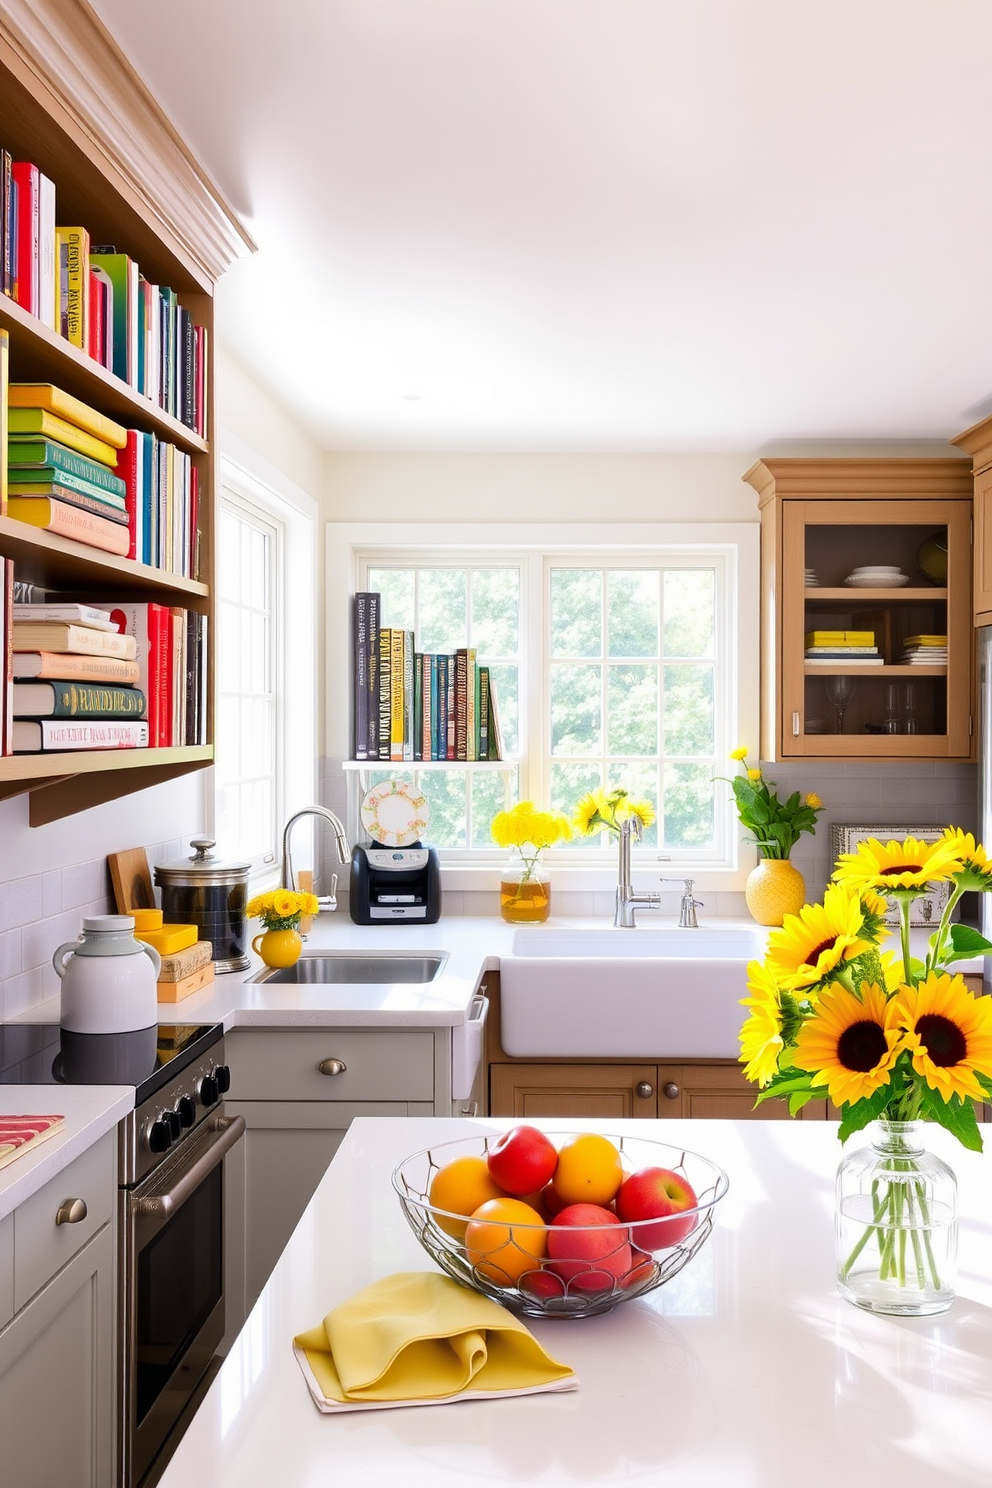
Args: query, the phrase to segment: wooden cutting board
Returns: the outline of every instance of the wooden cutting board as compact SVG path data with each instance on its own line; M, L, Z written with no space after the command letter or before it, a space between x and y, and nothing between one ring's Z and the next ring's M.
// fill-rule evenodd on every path
M146 851L143 847L107 855L117 912L124 915L137 908L157 908Z

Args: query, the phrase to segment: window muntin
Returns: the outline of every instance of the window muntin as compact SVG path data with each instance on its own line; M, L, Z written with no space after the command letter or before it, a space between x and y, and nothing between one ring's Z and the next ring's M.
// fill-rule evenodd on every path
M359 552L357 586L383 594L383 623L415 630L418 648L427 651L474 645L496 679L507 754L521 756L518 770L409 763L432 805L431 837L449 862L495 860L488 826L496 811L525 795L570 812L582 795L596 786L620 786L658 803L658 821L646 834L639 853L694 865L733 866L736 841L728 831L722 766L737 741L736 549L731 542L667 547L659 542L628 553L533 551L431 555ZM547 854L563 862L612 861L616 850L606 838L574 840ZM369 770L368 779L388 778L391 769Z

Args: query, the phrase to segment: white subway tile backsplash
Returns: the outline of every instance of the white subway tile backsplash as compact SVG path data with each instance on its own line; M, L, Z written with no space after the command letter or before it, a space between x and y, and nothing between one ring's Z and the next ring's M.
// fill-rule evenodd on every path
M22 933L22 964L25 969L38 966L47 966L60 945L77 940L82 928L82 914L74 909L57 916L45 919L24 926Z
M105 857L70 866L62 870L62 908L66 910L99 900L106 900L111 888L108 867Z
M22 932L19 926L0 934L0 985L7 978L20 974L23 966L21 949L22 941Z
M46 981L41 967L35 967L3 982L0 994L3 1016L4 1020L12 1019L45 1001L47 997L52 995L52 991L46 992ZM52 969L51 974L53 980L57 980Z
M42 874L43 908L43 914L47 917L60 913L63 907L62 898L62 870L55 869Z
M0 892L0 931L18 927L42 918L44 910L43 875L33 875L27 878L15 879L4 883Z

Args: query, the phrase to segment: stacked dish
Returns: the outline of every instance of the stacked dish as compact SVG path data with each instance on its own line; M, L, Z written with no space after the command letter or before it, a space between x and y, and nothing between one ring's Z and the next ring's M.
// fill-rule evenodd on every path
M846 586L876 588L901 587L909 582L909 577L903 573L898 566L869 565L855 568L844 581Z
M820 581L815 570L810 567L805 567L805 587L816 587L820 586Z

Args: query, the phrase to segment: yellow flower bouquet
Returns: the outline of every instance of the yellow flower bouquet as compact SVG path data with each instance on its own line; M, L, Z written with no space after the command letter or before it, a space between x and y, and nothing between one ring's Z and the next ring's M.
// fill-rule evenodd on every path
M988 939L950 918L964 891L992 891L992 863L970 834L950 827L937 842L869 840L840 858L821 904L805 906L769 934L766 957L748 966L748 1015L740 1033L744 1074L761 1088L756 1103L784 1097L793 1116L812 1100L829 1100L840 1109L840 1141L876 1121L882 1133L874 1148L842 1161L838 1179L837 1235L840 1290L859 1304L876 1311L911 1314L942 1311L950 1304L956 1231L953 1220L954 1178L944 1163L920 1150L919 1123L938 1122L969 1149L982 1150L974 1103L992 1099L992 999L974 995L952 964L992 950ZM942 916L921 960L910 952L909 907L927 884L952 884ZM899 952L880 949L889 932L882 920L894 899L900 914Z
M501 880L501 915L509 921L542 921L550 914L550 890L541 866L540 854L546 848L571 837L571 827L565 814L537 809L532 801L527 800L495 815L491 825L491 836L499 846L513 849L517 855L517 865L503 872Z
M253 897L246 906L247 917L260 919L267 930L296 930L303 916L316 915L319 909L317 897L310 893L293 891L281 888Z
M598 788L584 796L577 807L572 824L581 835L591 836L605 829L619 837L622 821L634 818L638 831L648 828L655 822L655 808L648 799L634 800L626 789L618 787L610 791Z

